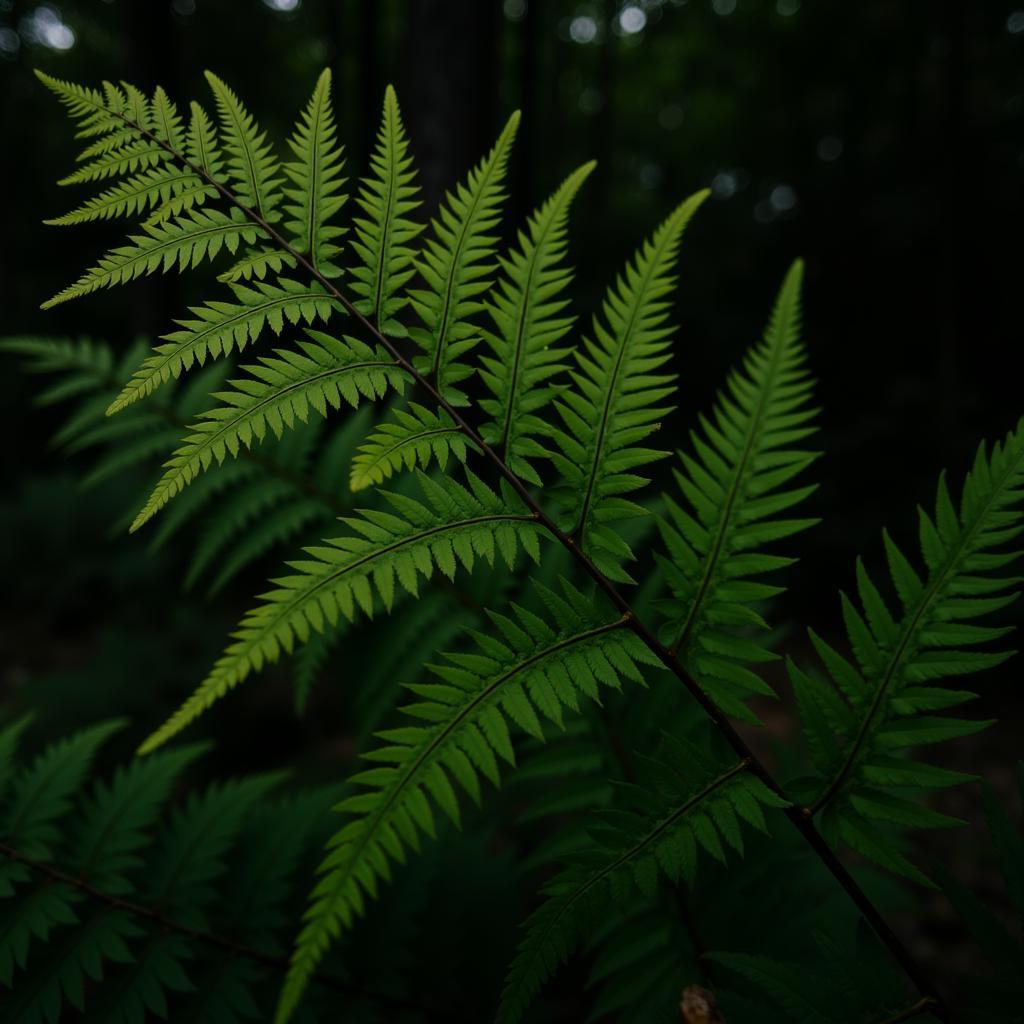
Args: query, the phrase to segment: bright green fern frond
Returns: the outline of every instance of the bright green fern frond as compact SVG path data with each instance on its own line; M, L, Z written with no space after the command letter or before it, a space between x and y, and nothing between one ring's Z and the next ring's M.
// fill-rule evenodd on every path
M108 414L114 414L153 392L160 385L192 368L193 364L203 365L207 358L218 358L229 355L234 349L243 350L250 341L255 341L265 326L269 326L275 335L280 335L286 324L312 323L318 318L326 322L338 307L336 301L317 283L305 285L287 278L278 278L274 284L255 281L249 286L231 285L236 302L212 301L204 306L190 308L196 319L175 321L183 328L162 336L168 344L158 345L135 372L118 397L109 407Z
M194 100L190 105L190 119L186 145L186 153L191 163L212 178L220 180L223 161L219 148L219 140L216 126L204 108Z
M545 203L529 217L526 232L520 232L518 249L513 250L501 261L505 275L487 308L497 330L483 335L495 355L482 357L481 377L494 397L481 400L481 408L491 417L482 430L483 440L501 449L511 469L535 484L541 483L528 458L547 455L535 437L545 432L545 426L535 414L557 394L549 379L565 369L566 349L555 347L573 325L573 317L562 315L568 302L558 297L571 280L572 271L563 264L567 248L567 225L570 206L577 192L596 165L593 160L574 171Z
M279 166L266 137L233 91L212 72L206 71L205 76L215 97L221 125L221 143L228 156L227 162L228 174L238 191L238 195L244 204L270 222L278 219L274 209L280 198L278 187L284 179L277 177Z
M432 378L447 399L465 405L466 399L454 385L472 374L472 369L459 361L479 339L479 330L469 322L469 317L485 308L480 298L490 286L489 275L493 269L497 237L492 233L497 226L504 197L503 185L508 158L519 122L519 112L513 113L489 154L469 174L465 182L447 195L446 202L432 222L432 237L420 255L418 268L428 288L410 292L411 304L425 326L408 331L424 352L415 361L417 370Z
M813 493L812 486L782 490L783 486L815 459L817 454L795 447L813 433L814 409L808 407L813 384L805 368L805 353L799 338L801 263L792 266L783 284L763 341L751 348L744 360L743 371L730 374L727 394L721 395L710 420L701 416L701 432L691 433L692 453L678 453L682 465L674 472L684 506L666 497L666 516L658 523L668 557L656 556L673 597L660 603L665 618L659 636L727 714L756 722L743 701L750 696L772 692L747 665L776 657L760 645L737 634L737 629L763 629L767 626L751 605L780 593L781 589L750 578L790 564L792 559L762 553L762 546L810 527L816 520L777 517Z
M351 289L359 297L355 305L360 312L380 325L382 330L393 335L405 335L405 328L394 317L408 302L397 294L414 274L415 252L410 244L424 228L408 216L420 206L413 158L408 152L408 142L394 89L390 85L386 88L382 120L375 149L370 161L372 174L362 180L358 203L365 215L355 219L356 239L353 246L363 262L351 270Z
M141 753L151 751L185 728L214 702L253 672L305 642L312 630L320 632L343 617L352 620L360 610L372 617L375 591L386 610L391 608L397 586L416 596L421 576L428 580L436 567L451 580L459 564L470 570L478 556L493 565L496 550L511 569L520 545L535 561L539 559L540 526L506 486L500 496L467 471L469 489L448 477L436 482L421 474L419 480L426 503L403 495L385 494L394 512L368 510L342 520L353 532L307 549L308 559L288 564L298 573L275 581L276 588L264 596L264 602L243 619L230 646L195 693L140 748Z
M187 215L161 224L142 225L146 234L129 236L133 244L113 249L75 283L42 304L44 309L98 290L126 283L157 271L167 272L176 266L181 271L196 266L205 259L214 259L223 248L234 254L242 242L253 244L265 234L235 211L230 215L212 210L191 210Z
M594 318L593 334L576 353L577 369L572 372L574 386L554 401L565 428L549 428L556 446L551 456L563 480L558 493L562 507L562 526L573 534L583 550L612 581L632 582L621 564L634 556L610 524L616 521L646 514L644 509L620 496L642 487L648 481L630 471L668 454L639 446L639 442L655 431L671 408L662 404L675 393L674 375L657 372L669 359L671 327L666 326L674 277L673 268L684 228L707 195L705 190L681 203L642 247L606 296L603 306L604 321Z
M342 147L337 142L335 122L331 101L331 74L328 68L321 73L309 104L301 116L289 145L296 159L283 167L295 187L284 190L288 200L284 210L290 218L284 226L291 235L291 243L299 253L308 256L314 267L327 276L335 276L341 271L331 263L341 250L336 241L344 232L344 228L329 224L347 199L342 190L345 180L341 174L344 163Z
M144 524L200 473L229 456L237 457L241 448L250 448L263 441L269 428L278 439L298 421L306 423L311 409L326 419L329 409L338 410L345 401L354 409L362 399L377 400L393 389L402 392L406 382L406 374L382 347L373 348L353 338L339 340L322 333L310 331L310 340L299 342L300 352L284 348L246 368L250 377L232 380L233 390L216 393L213 397L222 403L204 413L201 420L191 425L191 432L166 464L166 471L131 526L132 533Z
M429 724L386 730L378 735L388 744L365 755L375 765L351 780L369 789L342 802L337 809L354 816L332 839L293 958L277 1017L279 1024L287 1020L330 941L364 911L366 900L376 898L378 886L390 878L391 862L403 862L409 850L418 851L422 837L436 835L432 803L458 825L460 818L455 783L479 803L481 777L497 784L500 774L499 761L515 764L508 723L542 738L542 717L561 727L565 711L577 712L582 698L597 699L601 685L619 688L623 679L644 682L637 665L655 663L621 617L598 613L589 599L564 582L562 596L538 587L550 621L516 606L514 618L491 613L492 627L488 632L471 631L477 646L473 653L444 655L447 663L430 667L434 680L407 687L421 699L401 710L412 718Z
M394 420L383 421L367 439L353 460L350 485L352 491L359 491L379 483L403 469L414 469L417 465L426 468L433 457L442 470L446 467L449 454L464 464L469 450L476 450L476 447L443 409L435 413L415 403L409 403L408 411L400 409L393 411Z
M230 283L235 283L239 281L264 280L269 272L276 274L285 268L293 269L297 263L292 255L282 250L263 249L243 257L228 270L217 276L219 281Z
M689 743L667 737L656 761L640 762L644 769L643 788L629 787L640 810L609 812L601 826L593 830L592 843L579 854L576 861L545 888L545 901L527 921L519 951L509 971L497 1017L498 1024L517 1024L543 985L602 916L608 901L624 902L635 885L645 897L653 894L663 874L673 885L683 880L692 886L701 849L724 863L727 847L743 854L742 823L766 831L763 809L783 807L786 803L746 770L746 760L729 766L710 757Z
M1005 547L1024 530L1024 421L1001 443L980 447L956 508L942 476L939 483L934 517L919 509L924 575L919 574L888 534L883 534L890 573L902 612L895 616L860 560L857 565L858 604L844 594L841 604L855 659L852 663L812 631L810 637L833 685L822 684L791 664L790 673L799 704L803 726L820 779L809 807L821 813L821 830L834 841L842 841L889 869L927 884L927 879L883 838L878 825L929 827L956 825L956 820L929 810L898 792L954 784L964 777L899 757L902 749L969 735L991 723L933 714L972 700L974 693L933 685L939 680L972 674L1003 663L1014 652L973 649L1003 637L1010 628L977 625L975 620L1015 600L1020 579L1004 572L1022 553Z

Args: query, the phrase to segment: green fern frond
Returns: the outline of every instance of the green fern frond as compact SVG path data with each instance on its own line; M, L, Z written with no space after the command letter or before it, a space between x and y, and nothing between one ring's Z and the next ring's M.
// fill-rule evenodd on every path
M177 266L179 271L195 267L205 259L214 259L223 248L234 254L242 242L252 244L265 234L239 214L229 216L218 211L196 209L184 216L162 224L143 225L144 234L129 236L132 244L114 248L76 282L42 304L41 308L46 309L104 288L126 283L157 271L168 272Z
M215 97L221 126L221 144L228 155L227 164L228 174L238 191L238 196L244 204L271 223L277 218L274 209L281 197L278 187L284 179L276 176L280 168L266 137L234 92L212 72L206 71L205 76Z
M446 466L450 454L463 464L470 450L476 450L476 446L467 438L462 430L443 409L435 413L415 403L409 403L408 411L398 409L391 415L395 418L383 421L361 446L352 463L350 485L353 493L377 484L403 469L426 468L433 457L442 471Z
M218 276L218 280L227 283L233 283L255 279L263 281L269 272L277 274L286 268L294 269L296 262L292 255L282 250L264 249L244 256L229 269Z
M549 427L555 448L550 455L563 480L557 492L562 508L562 524L609 579L620 582L633 582L621 565L633 554L610 524L620 520L646 514L644 509L622 497L648 482L631 471L668 454L637 446L639 442L655 431L670 408L660 404L675 394L674 375L655 372L669 360L668 297L675 283L673 267L684 228L708 194L705 190L682 202L645 243L606 296L603 306L604 323L595 316L593 327L594 340L586 339L576 353L577 368L572 373L574 388L561 393L555 404L565 428Z
M268 429L279 438L298 421L306 423L311 410L326 418L330 409L338 410L345 401L354 409L362 399L377 400L391 389L402 392L407 376L380 345L375 349L353 338L338 340L320 332L309 331L310 339L299 343L299 351L279 348L272 357L262 357L260 363L245 367L250 376L232 380L232 389L212 396L221 403L206 412L165 465L166 471L132 524L131 531L137 530L215 460L220 465L228 455L236 457L242 447L250 448L265 439Z
M420 206L413 159L408 150L408 142L394 88L390 85L386 88L382 118L375 149L370 160L372 175L363 178L357 202L365 215L355 219L356 237L353 247L362 260L361 265L351 268L351 289L359 297L354 305L364 315L378 323L383 331L395 336L405 335L406 329L394 318L409 300L396 294L413 277L415 253L410 244L424 228L408 216Z
M500 761L515 764L509 722L536 737L543 737L541 717L561 727L565 711L578 711L581 698L597 699L600 686L620 687L623 679L644 682L637 665L655 663L621 617L599 616L586 596L563 582L563 596L538 588L551 623L516 605L515 619L489 612L493 629L487 633L472 631L476 646L474 653L445 655L447 664L431 666L434 681L408 687L420 700L402 709L409 716L429 725L403 727L379 733L387 745L364 755L375 765L350 780L370 790L344 800L337 809L355 816L331 840L303 931L299 937L277 1015L278 1024L287 1020L331 939L364 911L366 900L376 898L378 886L390 878L391 862L403 862L409 850L418 851L422 837L437 834L431 802L458 826L460 819L455 783L479 804L481 776L497 785Z
M667 556L655 555L673 597L659 604L665 620L658 637L681 661L727 714L750 721L758 721L743 701L751 695L773 693L747 665L776 658L758 643L737 634L737 629L766 629L766 623L749 605L776 596L782 589L751 578L791 564L793 559L762 553L762 546L804 530L817 520L777 517L806 498L815 487L780 489L818 456L795 446L813 433L815 410L808 407L813 385L805 366L805 351L799 339L801 263L796 262L785 278L763 341L752 347L745 357L742 372L733 372L728 379L728 393L720 396L711 419L700 417L701 431L691 433L692 454L680 452L675 478L686 507L666 497L666 516L658 521Z
M419 481L426 503L398 494L384 494L395 512L367 510L343 520L353 533L307 549L308 559L290 563L298 574L276 580L276 589L263 596L265 601L242 620L236 638L195 693L139 749L146 754L177 734L232 687L308 638L311 630L320 632L343 617L352 621L360 610L372 617L375 591L386 610L391 608L397 586L416 596L421 576L428 580L436 567L451 580L460 564L470 571L478 556L493 565L496 550L511 569L520 545L537 562L541 527L504 485L500 496L467 470L469 490L449 477L436 482L420 473Z
M35 75L58 99L67 109L70 117L78 124L78 138L88 138L125 130L124 120L110 109L104 96L99 90L82 86L58 79L36 68ZM87 149L86 158L90 155Z
M493 233L499 221L504 194L503 185L510 150L518 127L518 111L511 116L491 151L446 198L446 202L432 222L432 237L421 253L417 266L428 288L410 291L411 306L426 326L408 331L424 353L415 359L416 370L432 378L446 398L461 405L468 401L454 385L471 375L472 369L459 361L479 340L479 330L468 319L484 308L480 297L489 289L497 238Z
M297 159L284 165L284 171L295 187L285 189L286 198L285 213L292 218L283 225L291 235L291 242L298 252L308 256L314 267L328 276L335 276L341 271L331 263L341 250L335 240L345 233L343 228L331 225L330 221L345 203L346 195L341 191L346 180L341 175L344 164L342 147L338 144L331 98L331 72L326 68L321 74L309 103L301 117L288 144Z
M898 750L976 733L991 723L931 714L958 706L976 696L972 693L933 685L937 680L976 673L1003 663L1014 652L970 650L1004 636L1010 628L978 626L975 621L1015 600L1020 579L1004 573L1022 552L1004 547L1024 530L1024 421L1001 443L980 447L964 483L959 508L954 506L943 475L939 480L934 518L920 508L920 539L926 573L922 577L887 533L883 535L890 574L903 613L895 617L861 561L856 564L860 607L843 593L842 609L855 660L851 663L812 630L810 637L833 685L818 682L791 663L790 673L800 708L802 724L820 778L810 808L821 813L821 830L834 841L843 841L883 866L928 885L928 879L882 837L878 824L933 827L957 824L956 820L929 810L893 790L951 785L963 777L898 757Z
M193 166L199 169L215 180L220 181L222 177L223 158L219 149L219 139L216 127L209 115L198 102L194 101L190 105L190 120L186 143L186 155Z
M641 763L645 775L643 788L630 787L641 810L608 812L601 827L592 831L592 841L571 865L545 888L545 901L524 924L526 932L507 977L497 1017L498 1024L517 1024L542 986L568 958L581 939L602 916L608 901L625 902L634 886L647 897L653 894L663 874L674 885L682 879L692 886L701 849L724 863L727 847L743 854L742 823L766 831L763 808L782 808L786 803L746 770L746 760L727 766L690 744L667 736L657 759Z
M580 187L596 166L592 160L569 175L555 193L530 216L526 231L519 234L519 248L511 251L501 262L505 274L487 309L498 333L485 332L484 338L495 355L482 357L481 377L493 396L479 403L490 418L481 432L485 441L501 450L511 469L533 483L541 483L528 458L547 455L535 438L546 431L536 412L551 402L557 391L548 381L565 368L566 349L555 347L573 325L573 318L561 315L568 303L558 297L572 279L572 271L563 265L566 252L569 207Z

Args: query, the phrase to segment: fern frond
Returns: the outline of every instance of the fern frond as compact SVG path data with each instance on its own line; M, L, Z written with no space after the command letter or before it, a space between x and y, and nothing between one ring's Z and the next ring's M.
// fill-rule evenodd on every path
M236 284L231 286L236 302L212 301L204 306L190 308L196 319L176 321L182 329L161 336L168 343L156 346L152 354L146 358L108 410L111 416L151 393L162 384L210 358L222 358L235 350L242 351L250 341L255 342L266 325L279 337L286 324L312 324L317 318L326 322L338 307L332 296L317 284L304 285L286 278L278 278L274 284L258 281L249 286Z
M576 353L577 368L572 372L573 386L554 401L565 428L549 427L555 446L550 455L563 480L557 493L562 509L561 523L607 577L618 582L632 582L621 563L634 556L610 523L645 514L645 509L622 497L648 482L631 471L668 454L637 446L639 442L655 431L669 407L660 404L675 394L674 375L654 372L668 362L671 328L665 326L674 282L673 266L683 232L690 218L707 196L706 190L681 203L642 247L606 296L603 306L604 323L595 316L592 335Z
M408 216L420 206L413 159L408 152L408 142L394 88L389 85L386 90L382 118L375 149L370 160L372 175L363 178L357 202L365 215L355 219L356 237L353 247L362 260L361 265L351 268L351 289L359 298L354 305L361 313L378 323L383 331L395 336L404 335L406 330L395 318L408 300L396 295L415 273L414 263L415 253L410 244L424 228Z
M766 624L750 604L776 596L782 589L751 578L791 564L792 559L761 552L764 545L808 528L815 520L777 517L812 494L814 486L781 489L816 458L816 454L794 446L813 434L815 410L808 407L813 384L805 368L805 351L799 339L801 263L795 263L785 278L763 341L752 347L745 357L742 372L733 372L728 379L728 393L721 395L710 419L700 417L701 431L691 433L692 453L680 452L675 478L686 507L666 497L666 516L658 521L667 556L655 555L673 596L659 605L666 619L658 635L728 715L757 722L743 701L754 693L771 694L771 690L747 665L776 658L758 643L737 634L737 628L766 629Z
M219 149L219 139L216 127L209 115L197 101L190 103L190 120L186 143L186 153L191 163L215 180L220 181L222 176L223 158Z
M526 231L519 234L519 248L512 251L500 262L505 273L487 310L497 330L483 334L494 355L482 357L481 378L494 396L479 403L490 418L481 431L484 441L502 450L510 469L537 485L540 481L528 458L546 455L535 436L545 433L545 426L535 414L558 393L548 380L566 368L567 349L555 347L573 325L573 318L561 315L568 303L558 297L572 279L572 271L563 265L567 247L568 210L579 188L597 165L592 161L575 170L528 220Z
M314 267L328 276L336 276L341 271L331 263L341 250L335 240L345 233L343 228L331 225L330 221L344 204L346 197L342 190L345 180L341 175L344 163L342 147L338 145L331 99L331 72L326 68L320 76L309 104L301 116L289 145L297 159L284 165L284 171L296 187L284 189L287 200L284 212L291 217L284 225L296 250L308 256Z
M635 886L645 896L653 895L662 874L674 885L682 879L692 886L701 849L724 863L727 847L743 854L742 823L766 831L763 809L783 807L786 803L746 770L747 760L727 766L685 742L667 737L657 760L642 763L649 778L636 794L639 811L609 813L603 826L592 833L592 843L579 855L578 860L545 888L545 901L525 923L526 934L508 974L497 1016L498 1024L513 1024L521 1020L538 991L601 916L608 901L623 902Z
M919 509L920 541L926 570L923 578L887 533L883 535L890 574L903 613L895 617L860 560L857 564L858 605L843 593L842 609L855 660L851 663L812 630L810 637L833 685L817 682L793 664L789 666L805 732L820 779L810 809L821 812L821 831L834 841L843 841L887 868L928 885L928 879L882 838L877 825L948 826L958 821L924 808L892 790L933 788L959 782L959 776L898 757L898 750L975 733L991 723L930 714L958 706L976 694L933 685L936 681L975 673L1001 664L1014 652L973 650L1005 635L1010 628L978 626L975 620L1015 600L1020 579L1004 573L1022 552L1004 547L1024 530L1024 421L1001 443L980 446L956 508L943 477L939 481L934 517Z
M292 269L296 266L294 256L282 250L264 249L244 256L229 269L218 276L218 280L227 283L233 283L255 279L263 281L269 272L279 274L285 268Z
M470 570L478 556L493 565L496 550L511 569L519 546L538 561L540 526L506 486L499 496L468 471L469 490L449 477L436 482L421 474L419 480L426 503L403 495L384 494L394 512L368 510L343 520L353 533L307 549L308 559L290 564L298 574L276 580L276 589L263 596L265 601L242 620L233 642L195 693L139 748L142 753L150 752L186 727L213 703L252 672L305 642L312 630L320 632L343 617L352 621L360 610L372 617L375 591L386 610L391 608L397 586L416 596L421 576L428 580L436 567L451 580L459 564Z
M221 403L203 414L203 418L190 426L191 432L165 465L166 471L132 524L131 531L135 532L200 473L229 456L237 457L241 447L250 448L265 439L268 429L279 438L298 421L306 423L311 409L326 419L329 409L338 410L344 401L354 408L364 399L375 400L384 396L390 388L402 392L407 376L380 345L376 350L352 337L339 340L322 333L310 331L310 340L299 342L299 351L280 349L273 355L245 368L250 376L232 381L233 389L212 396Z
M143 225L144 234L130 236L131 245L114 248L76 282L42 304L41 308L46 309L104 288L126 283L157 271L168 272L176 266L181 271L194 267L206 259L214 259L223 248L234 254L242 242L252 244L265 234L240 215L227 215L215 210L197 210L182 217L160 224Z
M205 71L205 76L215 98L221 125L221 144L228 155L227 166L229 177L235 185L242 202L270 223L277 219L274 208L280 199L278 187L283 180L278 174L279 166L266 137L234 92L223 81L210 71Z
M376 898L379 883L389 880L392 862L403 862L409 850L418 851L422 836L434 836L436 831L431 801L458 826L460 819L455 783L479 803L481 776L497 785L500 773L499 760L515 764L508 723L542 738L541 717L561 727L565 710L577 711L582 698L597 699L600 685L619 688L623 679L644 682L637 665L654 662L621 617L598 616L587 597L563 582L563 597L540 587L540 595L553 624L522 608L515 607L515 619L490 612L492 632L472 631L476 646L474 653L445 655L447 664L430 667L435 681L408 687L420 700L402 709L406 715L431 724L387 730L379 734L387 745L364 755L375 765L351 780L371 790L345 799L337 809L355 816L332 839L292 961L276 1020L286 1022L331 939L363 912L366 900Z
M434 457L442 471L446 466L450 454L463 464L470 450L476 450L476 446L467 437L462 430L442 408L436 414L416 403L409 403L408 411L400 409L394 410L393 419L382 422L360 447L359 452L353 459L350 484L352 491L356 492L379 483L403 469L426 468Z
M507 162L519 121L518 111L512 115L489 154L469 174L465 182L446 195L446 201L431 226L433 236L421 253L417 266L428 288L410 291L411 306L426 326L409 330L409 334L424 352L415 358L415 369L434 380L446 399L464 405L467 400L454 385L471 375L472 369L459 361L478 341L479 331L468 319L484 307L480 298L489 288L497 237L492 233L499 222Z

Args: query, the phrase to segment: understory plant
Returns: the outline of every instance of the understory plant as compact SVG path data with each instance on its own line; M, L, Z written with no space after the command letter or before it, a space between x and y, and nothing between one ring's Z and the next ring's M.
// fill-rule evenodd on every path
M566 1018L550 982L568 961L585 957L590 973L572 976L593 1019L860 1022L953 1019L944 991L884 918L882 869L913 889L945 886L982 936L1001 983L971 1005L972 1020L1022 1020L1012 968L1021 946L963 887L915 859L908 836L959 822L928 805L930 793L974 779L921 759L919 748L973 734L991 723L961 716L974 676L1005 661L1024 493L1024 422L979 448L971 466L939 481L912 545L883 533L872 572L860 560L840 597L846 638L810 631L778 674L782 586L815 510L817 404L801 330L801 263L788 268L761 340L749 348L708 411L679 416L674 296L682 235L707 193L680 201L625 263L589 322L578 324L572 300L571 210L594 165L578 167L511 234L502 219L518 114L428 220L397 98L388 87L370 164L350 184L325 70L284 146L269 138L229 86L208 72L212 109L109 81L97 90L38 75L72 115L83 150L65 185L92 185L92 194L54 225L128 219L129 237L42 306L47 308L152 274L215 268L217 283L150 349L47 337L7 339L29 369L58 375L45 400L76 402L57 439L72 451L94 451L93 484L147 466L154 473L124 525L164 545L193 530L185 583L218 590L270 557L287 559L239 621L205 678L181 690L179 708L138 744L139 759L94 782L89 765L113 724L89 728L16 767L17 722L0 735L0 982L9 988L6 1019L56 1022L70 1005L88 1020L357 1020L482 1019L390 979L368 989L352 976L353 956L397 965L401 924L372 931L377 913L399 922L436 894L416 863L481 834L476 860L494 857L490 893L527 886L519 935L504 934L497 910L486 940L508 963L484 1013L501 1024ZM286 664L299 714L328 676L349 688L360 767L312 792L267 775L173 789L201 748L176 745L211 706ZM775 690L766 677L785 683L803 737L766 761L752 737ZM432 961L432 941L460 896L447 890L411 954L458 991L461 963ZM990 820L1013 898L1020 903L1021 841L989 796ZM310 890L303 912L290 913L293 885ZM322 849L318 868L302 875L311 839Z

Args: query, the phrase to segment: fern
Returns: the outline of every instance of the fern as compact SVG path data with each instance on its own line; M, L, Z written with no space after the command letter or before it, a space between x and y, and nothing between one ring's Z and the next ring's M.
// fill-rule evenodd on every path
M666 296L673 284L671 270L685 226L708 193L699 193L678 206L642 248L605 298L603 309L606 325L595 317L592 340L576 351L577 368L573 372L574 388L560 397L555 404L565 427L550 429L555 448L551 455L563 481L559 492L563 528L570 531L582 549L611 581L631 581L621 564L633 554L608 523L646 513L641 507L619 496L641 487L647 481L630 471L665 455L637 444L653 432L669 409L658 404L674 394L673 376L653 373L669 360Z
M728 714L757 722L742 700L752 695L773 693L746 664L771 660L775 655L752 640L736 635L736 628L766 629L766 623L750 604L776 597L782 589L750 578L785 567L793 560L759 551L763 545L799 532L816 522L810 519L777 518L778 513L793 507L814 491L814 485L786 490L780 489L814 460L816 454L792 447L812 434L814 410L806 408L811 388L799 339L801 263L788 272L763 342L753 347L744 359L745 374L734 373L728 381L729 395L720 397L711 421L701 418L701 435L692 434L693 454L680 453L676 481L688 508L666 498L667 516L658 522L668 557L659 555L659 564L673 597L660 603L665 620L658 635Z
M926 790L962 782L964 776L897 756L900 750L976 733L991 723L930 714L958 706L976 696L972 692L930 685L936 680L972 674L1003 663L1011 653L969 650L1003 637L1010 628L978 625L974 622L1015 600L1018 580L1001 572L1019 556L1004 546L1020 534L1024 493L1024 422L989 451L982 444L963 485L959 509L953 503L943 476L939 482L934 517L920 509L920 542L927 574L922 578L887 532L884 536L887 561L903 613L896 618L861 561L857 563L857 588L861 606L842 594L843 613L856 662L851 663L812 630L810 637L832 683L821 684L790 662L790 674L800 707L801 719L819 777L808 811L820 812L825 835L846 843L883 866L928 885L930 881L883 837L878 826L944 827L957 820L925 808L900 793L906 788Z

